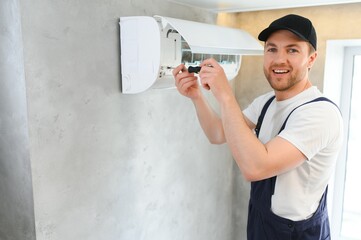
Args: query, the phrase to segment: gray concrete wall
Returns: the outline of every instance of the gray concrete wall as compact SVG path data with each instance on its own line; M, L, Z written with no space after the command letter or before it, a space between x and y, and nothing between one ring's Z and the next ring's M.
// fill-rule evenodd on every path
M151 240L188 239L223 240L232 239L232 158L226 145L214 146L209 144L198 125L193 105L174 90L154 90L135 95L122 95L120 91L119 40L119 17L135 15L153 16L154 14L214 24L216 15L196 9L191 9L160 0L137 0L123 1L119 0L31 1L21 0L22 22L29 117L30 151L33 180L37 240L101 240L128 240L147 239Z
M35 230L33 200L30 161L29 156L29 145L27 121L26 97L24 71L22 39L19 2L16 0L2 0L0 3L0 240L35 240Z

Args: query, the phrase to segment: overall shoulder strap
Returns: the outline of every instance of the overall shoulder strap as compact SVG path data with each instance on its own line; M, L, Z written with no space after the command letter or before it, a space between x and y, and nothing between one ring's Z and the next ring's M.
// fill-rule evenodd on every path
M290 116L294 111L300 107L313 102L325 101L329 102L333 104L338 108L338 106L333 102L329 99L325 97L319 97L317 98L312 100L304 103L298 106L291 111L284 122L280 130L279 129L279 133L284 129L288 120Z
M269 106L275 97L276 96L272 96L265 104L258 119L257 124L255 128L255 132L257 137L259 136L259 134L263 120L266 112Z

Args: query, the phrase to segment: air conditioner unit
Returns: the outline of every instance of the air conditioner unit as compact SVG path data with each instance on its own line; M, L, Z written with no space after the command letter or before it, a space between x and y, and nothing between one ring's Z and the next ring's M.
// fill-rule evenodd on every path
M148 16L136 16L132 17L120 17L120 39L122 92L128 94L140 93L150 88L174 88L174 81L172 70L183 62L187 67L194 66L198 66L203 60L211 57L217 60L224 69L228 79L234 78L239 71L242 55L259 55L263 54L263 47L256 39L246 32L242 30L201 23L159 16L150 17Z

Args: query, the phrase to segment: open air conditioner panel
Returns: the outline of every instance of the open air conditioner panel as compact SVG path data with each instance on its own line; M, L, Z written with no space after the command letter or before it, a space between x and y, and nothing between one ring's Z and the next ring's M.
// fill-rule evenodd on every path
M241 61L241 55L258 55L263 53L261 45L251 36L247 33L241 30L194 22L158 16L153 17L128 17L120 18L121 34L121 55L122 93L136 93L144 91L150 88L174 88L174 80L172 74L172 70L183 62L187 67L192 66L198 66L203 60L211 57L217 60L224 69L228 79L234 78L237 74L239 70Z

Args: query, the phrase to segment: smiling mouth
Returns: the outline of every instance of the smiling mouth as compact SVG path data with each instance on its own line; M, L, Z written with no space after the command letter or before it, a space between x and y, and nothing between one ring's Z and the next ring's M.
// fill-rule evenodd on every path
M284 74L289 73L289 70L277 69L273 69L275 70L271 70L276 74Z

